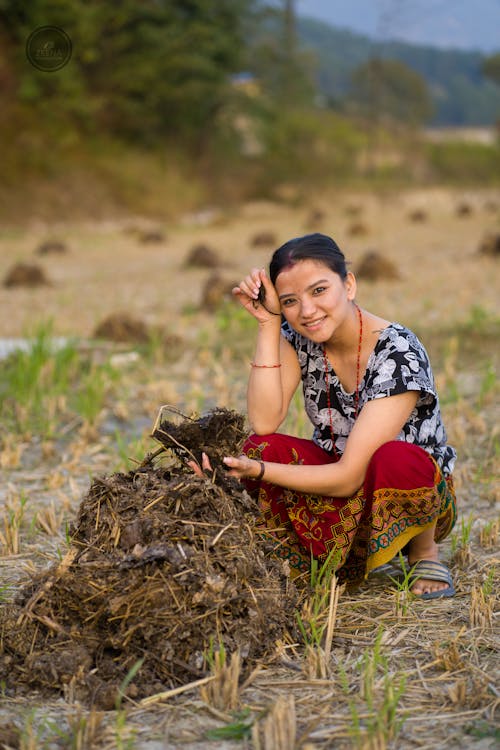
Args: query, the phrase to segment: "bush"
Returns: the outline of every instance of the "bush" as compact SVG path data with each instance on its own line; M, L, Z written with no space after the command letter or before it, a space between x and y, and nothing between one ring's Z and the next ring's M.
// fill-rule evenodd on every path
M444 143L433 143L426 146L426 155L434 178L449 181L469 183L473 182L493 184L500 182L500 144L488 145L459 141L451 141Z

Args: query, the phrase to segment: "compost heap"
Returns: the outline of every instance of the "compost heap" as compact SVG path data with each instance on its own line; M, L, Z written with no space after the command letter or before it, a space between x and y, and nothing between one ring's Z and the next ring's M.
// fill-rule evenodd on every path
M207 675L206 653L222 643L228 655L239 650L246 672L259 660L269 659L276 650L276 641L292 630L298 595L279 561L272 559L270 547L256 525L256 503L236 480L223 469L222 456L239 453L245 436L242 415L219 408L200 418L173 422L157 420L152 436L162 444L134 470L95 479L82 501L71 534L71 546L62 561L28 583L0 611L0 677L12 695L36 689L46 692L55 691L103 709L113 708L125 679L139 660L144 660L128 688L128 695L139 698L182 685ZM185 464L186 457L200 457L203 450L210 456L213 469L205 478L197 477Z

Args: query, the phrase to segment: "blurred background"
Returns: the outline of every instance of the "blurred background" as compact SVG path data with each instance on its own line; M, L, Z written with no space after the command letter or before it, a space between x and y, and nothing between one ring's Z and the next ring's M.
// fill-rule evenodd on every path
M127 0L116 4L94 0L0 0L0 58L2 170L0 185L0 220L24 221L31 216L44 219L98 217L130 211L165 219L212 204L226 205L256 198L286 200L325 188L444 184L493 186L500 180L500 3L496 0L445 2L441 0L284 0ZM57 70L40 69L30 62L27 41L34 31L47 25L62 29L73 45L70 60Z

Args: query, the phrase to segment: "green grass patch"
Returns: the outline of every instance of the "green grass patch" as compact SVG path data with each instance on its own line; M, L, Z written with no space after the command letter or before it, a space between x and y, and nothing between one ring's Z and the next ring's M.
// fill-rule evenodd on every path
M5 431L17 434L36 434L45 438L54 436L59 428L76 417L90 424L94 424L103 407L107 393L118 377L118 372L107 363L95 364L89 356L80 354L75 341L59 342L53 338L51 323L42 323L27 341L27 347L13 353L5 360L0 362L0 417Z

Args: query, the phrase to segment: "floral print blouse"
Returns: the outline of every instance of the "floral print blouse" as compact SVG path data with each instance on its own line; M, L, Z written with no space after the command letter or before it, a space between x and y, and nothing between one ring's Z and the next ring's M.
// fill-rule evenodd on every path
M387 397L411 390L418 390L420 394L415 408L397 438L421 447L433 456L445 476L452 473L457 453L447 442L447 435L442 421L438 397L429 358L423 345L412 331L397 323L390 323L381 333L374 349L370 355L365 372L359 384L359 411L369 400ZM326 391L325 366L322 346L299 334L285 321L282 325L282 333L286 339L296 350L301 368L305 407L308 416L314 427L313 440L327 452L332 453L332 439ZM344 390L329 361L329 374L331 418L337 454L342 454L355 418L355 393L349 393Z

